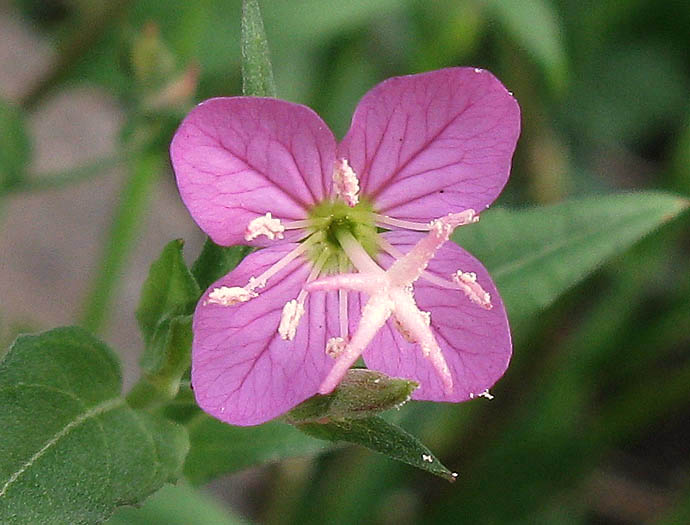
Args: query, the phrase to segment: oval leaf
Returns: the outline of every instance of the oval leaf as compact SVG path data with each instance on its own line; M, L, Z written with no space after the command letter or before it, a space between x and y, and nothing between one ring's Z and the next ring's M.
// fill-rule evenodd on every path
M183 428L169 422L129 408L120 394L121 374L117 358L107 346L80 328L72 327L52 330L38 335L20 336L0 364L0 429L0 524L45 523L97 523L109 516L116 506L138 502L177 476L188 447L187 438Z

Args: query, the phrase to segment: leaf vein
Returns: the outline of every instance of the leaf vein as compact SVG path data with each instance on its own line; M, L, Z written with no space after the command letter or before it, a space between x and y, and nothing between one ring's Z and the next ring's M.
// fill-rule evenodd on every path
M61 439L71 432L75 428L91 418L96 417L106 412L120 407L125 405L124 399L120 397L116 397L105 401L95 406L89 410L83 413L69 423L49 440L25 463L15 472L8 479L0 490L0 498L4 497L11 486L38 460L52 447Z

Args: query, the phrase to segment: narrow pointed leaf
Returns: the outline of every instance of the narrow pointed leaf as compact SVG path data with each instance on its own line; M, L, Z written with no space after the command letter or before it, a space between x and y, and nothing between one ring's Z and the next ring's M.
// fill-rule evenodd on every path
M529 0L515 1L489 0L488 6L502 24L506 33L512 37L518 45L522 47L544 71L553 89L562 89L567 79L567 64L564 40L555 9L551 3L544 0Z
M4 524L54 523L57 515L63 523L99 523L110 515L116 506L137 503L169 481L176 479L189 445L184 428L152 415L129 408L121 395L121 371L116 357L108 347L80 328L68 327L29 336L20 336L0 364L0 471L0 522Z
M243 0L241 31L242 66L243 88L243 94L253 96L276 97L276 89L273 77L273 73L268 46L258 0Z
M509 311L511 320L524 319L547 307L567 290L587 277L611 257L622 252L664 223L671 220L687 209L689 202L681 197L662 192L641 192L573 199L558 204L516 211L501 209L487 210L476 225L457 229L453 237L455 241L483 262L493 278Z
M313 423L298 425L299 429L308 434L319 439L330 441L342 441L360 445L382 454L392 459L400 461L429 472L452 482L456 479L457 475L444 466L418 439L399 427L390 423L378 416L368 418L333 421L325 424Z
M147 279L143 285L139 305L136 312L136 316L145 341L148 345L156 332L157 326L165 317L171 314L190 314L201 292L193 276L187 268L182 255L183 240L174 240L167 244L159 257L151 266Z

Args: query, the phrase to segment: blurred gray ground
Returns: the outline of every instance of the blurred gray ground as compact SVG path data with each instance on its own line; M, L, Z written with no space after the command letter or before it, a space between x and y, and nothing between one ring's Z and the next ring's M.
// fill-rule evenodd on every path
M39 330L75 323L96 270L103 245L107 238L113 210L126 175L124 169L111 170L89 181L63 189L16 195L0 203L0 321L3 331L16 324ZM31 115L28 125L33 147L31 173L52 173L78 166L113 154L116 150L119 130L124 122L124 116L118 102L97 87L80 85L61 89L44 100ZM123 358L125 369L125 380L128 385L137 377L136 361L142 349L134 316L140 288L150 264L169 240L180 237L186 240L186 255L189 260L199 251L203 237L180 201L170 171L159 178L152 206L145 215L142 231L119 285L104 338ZM0 98L16 102L35 80L45 73L53 58L51 46L20 21L17 15L0 2Z

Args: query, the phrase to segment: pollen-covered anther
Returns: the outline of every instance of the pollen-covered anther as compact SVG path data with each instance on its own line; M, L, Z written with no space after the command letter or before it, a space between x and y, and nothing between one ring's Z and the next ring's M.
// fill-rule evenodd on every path
M258 296L258 294L252 290L242 287L232 287L223 286L214 289L209 293L205 304L216 304L224 306L229 306L248 301L253 298Z
M279 218L273 218L271 213L268 212L263 216L258 217L249 222L245 231L245 240L250 241L262 235L264 235L272 240L277 239L283 239L284 237L283 233L285 229Z
M327 342L326 346L325 353L332 358L337 358L345 349L347 345L347 341L342 337L331 337Z
M485 309L489 310L493 308L491 301L491 297L489 293L485 291L477 281L477 275L473 272L463 272L459 270L452 275L452 279L472 302Z
M358 194L360 189L358 179L356 174L345 158L336 160L333 175L333 181L335 192L342 197L348 206L353 207L359 202Z
M474 209L469 208L459 213L450 213L445 216L435 219L429 223L430 229L438 234L452 233L452 230L458 226L470 224L478 222L480 218Z
M264 288L266 285L266 280L262 279L257 279L257 278L253 276L249 278L248 283L246 287L249 290L253 291L257 289Z
M485 389L484 391L478 394L472 393L469 394L469 398L472 399L479 397L483 397L489 400L493 400L494 396L490 393L488 389Z
M287 340L292 340L294 339L299 322L305 311L303 303L293 299L284 305L279 326L278 331L282 339Z

